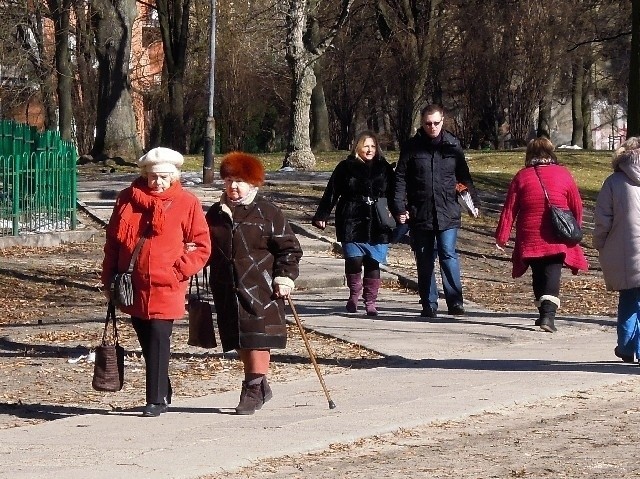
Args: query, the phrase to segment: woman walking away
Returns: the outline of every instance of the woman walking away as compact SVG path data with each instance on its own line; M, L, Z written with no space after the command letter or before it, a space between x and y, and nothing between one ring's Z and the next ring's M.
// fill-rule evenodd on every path
M640 358L640 195L640 137L630 137L622 146L615 151L612 162L613 172L605 181L597 197L594 216L593 246L599 251L599 259L607 289L619 292L617 319L617 345L614 350L614 354L626 362L634 363L634 358Z
M549 196L549 203L558 207L571 210L578 223L582 223L582 203L577 186L568 169L558 164L553 145L546 137L532 139L528 144L525 159L525 167L518 172L511 181L495 235L496 247L502 251L508 241L513 224L517 223L514 250L512 256L512 278L521 277L531 266L534 303L538 307L539 315L535 323L545 332L555 332L555 315L560 303L559 293L562 267L567 266L575 275L580 270L586 270L588 265L580 244L571 244L556 238L551 220L550 209L546 202L543 185Z
M170 354L170 342L174 320L183 318L185 311L185 297L189 278L203 268L210 254L210 240L202 206L197 197L181 187L179 169L183 162L182 154L167 148L154 148L138 160L142 175L119 194L107 228L101 279L105 296L112 301L111 284L115 275L127 271L134 255L138 251L133 267L132 278L134 297L132 306L119 306L123 312L129 314L145 359L146 389L146 404L142 416L155 417L166 411L171 401L172 389L168 374Z
M210 284L212 288L220 337L224 352L236 349L245 370L239 402L235 410L237 414L248 415L260 409L273 395L267 380L271 348L286 348L287 334L284 310L284 299L290 295L299 272L299 263L302 253L298 240L280 209L258 194L258 187L263 184L265 172L260 160L253 156L238 151L225 156L220 165L220 176L224 181L224 191L219 201L211 206L206 216L210 229L212 250L209 262L211 266Z
M386 262L388 244L391 240L393 228L382 224L376 210L376 203L381 200L386 202L393 194L393 168L380 154L377 138L373 132L363 132L358 136L352 153L337 165L331 176L312 221L313 225L320 229L324 229L333 208L336 207L335 220L337 241L341 241L345 260L345 273L350 295L346 305L346 310L351 313L356 313L361 294L364 298L366 314L370 317L378 314L376 302L381 282L379 265ZM364 268L364 280L361 274Z

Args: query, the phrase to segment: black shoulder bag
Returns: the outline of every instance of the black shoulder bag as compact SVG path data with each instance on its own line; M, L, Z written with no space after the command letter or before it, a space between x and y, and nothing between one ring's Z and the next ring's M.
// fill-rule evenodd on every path
M133 305L134 295L131 275L136 261L138 257L143 244L146 239L146 237L144 233L140 239L139 239L133 252L127 271L123 273L116 274L113 279L111 285L111 296L115 305L119 307L127 307Z
M188 309L189 330L188 345L197 346L204 348L214 348L217 346L214 329L213 318L213 313L211 305L205 296L209 290L208 275L208 270L206 266L202 271L204 284L201 290L197 273L190 278ZM195 298L192 290L195 279Z
M551 204L547 191L542 181L537 168L534 165L534 169L544 193L546 203L550 210L553 229L557 239L568 243L577 244L582 240L583 234L580 226L571 211L560 208Z

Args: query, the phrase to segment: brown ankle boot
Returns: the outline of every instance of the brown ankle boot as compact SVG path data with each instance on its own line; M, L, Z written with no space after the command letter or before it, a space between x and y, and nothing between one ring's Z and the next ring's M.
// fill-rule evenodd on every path
M268 377L264 376L261 384L263 397L263 404L265 403L273 397L272 391L268 383L267 378Z
M250 384L245 381L242 382L242 389L238 406L235 408L238 415L249 415L254 414L255 411L261 409L264 404L273 397L272 391L265 376L263 376L262 381L255 384Z

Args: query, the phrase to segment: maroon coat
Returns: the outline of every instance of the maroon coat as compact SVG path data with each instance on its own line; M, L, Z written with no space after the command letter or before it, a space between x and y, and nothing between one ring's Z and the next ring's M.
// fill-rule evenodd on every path
M516 223L516 232L514 249L512 257L513 267L512 274L514 278L522 276L528 268L527 259L546 257L561 254L565 256L564 263L575 274L580 270L587 270L588 264L580 245L569 245L555 238L551 221L549 208L547 208L542 187L533 167L525 167L516 174L510 185L495 235L496 243L502 245L507 242L514 222ZM582 201L576 183L568 170L563 166L551 164L537 166L538 170L553 205L565 209L570 209L580 225L582 223Z

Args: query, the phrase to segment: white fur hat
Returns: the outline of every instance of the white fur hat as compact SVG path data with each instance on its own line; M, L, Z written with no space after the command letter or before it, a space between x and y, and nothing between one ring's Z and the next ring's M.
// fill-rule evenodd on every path
M184 158L183 155L176 151L165 147L157 147L152 149L144 155L138 160L138 164L143 171L155 173L177 173L184 162Z

